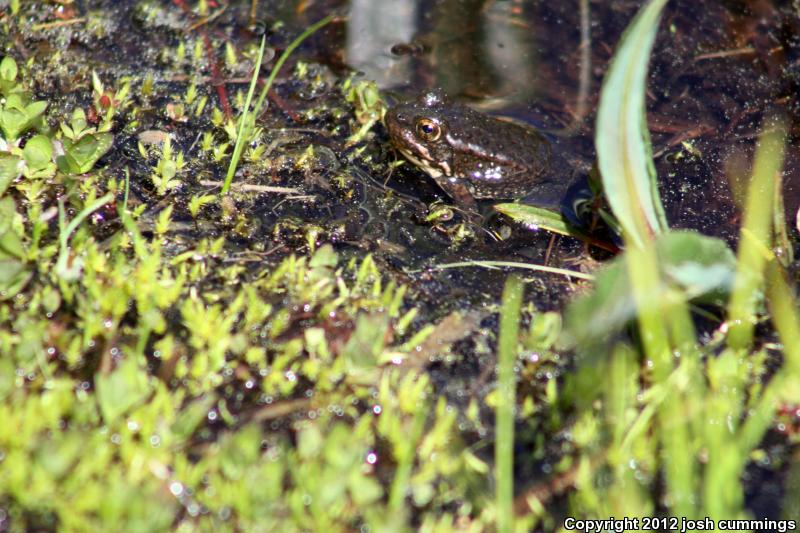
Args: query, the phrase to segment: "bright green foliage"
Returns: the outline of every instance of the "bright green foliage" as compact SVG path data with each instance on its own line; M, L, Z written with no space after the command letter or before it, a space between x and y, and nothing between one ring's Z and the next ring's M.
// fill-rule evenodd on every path
M659 285L651 287L650 296L653 302L672 299L687 300L720 306L724 305L732 287L736 265L733 253L724 242L692 232L673 231L664 234L657 239L655 247L660 259L658 264L660 275ZM621 257L611 262L598 274L594 290L589 296L578 299L569 306L567 315L570 327L567 333L573 342L580 344L614 336L636 319L637 309L626 268L625 259Z
M40 120L48 104L42 101L29 102L20 94L14 93L7 96L4 103L0 105L0 130L2 130L3 138L8 145L15 144L24 133L35 127Z
M18 73L16 62L11 56L5 56L0 63L0 94L7 96L13 93L21 90L16 80Z
M22 289L32 276L32 272L28 271L25 264L26 253L22 241L21 231L17 222L17 215L14 202L11 198L1 198L0 203L0 301L13 297Z
M28 305L0 308L0 316L16 321L18 333L0 327L0 348L11 356L0 362L33 378L0 379L0 393L5 399L0 444L10 460L0 463L0 498L11 498L15 524L56 523L72 527L119 527L123 520L146 529L162 529L180 515L183 526L204 529L343 530L366 522L376 528L399 527L412 518L404 498L411 494L414 504L436 510L453 505L464 486L480 487L487 466L462 446L454 411L441 399L433 410L430 381L419 371L386 365L385 361L408 356L387 342L399 317L405 288L383 282L371 258L343 266L331 246L322 246L311 258L289 257L238 292L197 293L209 273L195 262L199 256L213 262L225 241L202 242L184 256L164 258L159 239L148 243L125 216L127 228L103 250L79 228L69 244L83 259L83 275L55 290L46 282L30 294L38 294ZM234 419L219 391L232 384L244 388L244 379L270 400ZM260 423L296 410L311 413L296 424L297 446L292 445L282 432L266 432ZM41 317L46 309L59 309L68 298L79 322L75 329L53 332ZM146 367L142 349L150 341L163 365L174 368L169 387ZM91 365L93 346L107 346L94 374L92 391L86 391L70 372ZM371 461L400 465L399 481L387 489L372 473ZM212 414L229 426L210 445L195 440ZM332 316L354 316L356 328L350 333L321 326ZM291 310L300 302L311 318L300 330ZM315 396L305 400L298 386L304 382L315 382ZM60 355L60 361L42 356L47 345ZM46 398L58 406L38 415ZM119 506L127 497L131 503L123 511ZM228 276L221 266L212 275ZM351 340L343 344L336 339L344 334Z
M13 180L17 178L21 172L20 167L21 157L7 153L0 153L0 197L6 191L11 184Z
M800 381L800 367L796 356L800 325L791 293L782 278L771 239L783 231L769 226L784 221L771 215L779 211L773 180L781 168L783 138L780 126L763 137L756 160L737 260L724 242L692 233L666 231L657 194L644 115L646 67L664 0L652 0L644 6L623 37L605 83L598 117L597 146L605 191L626 238L627 251L598 275L594 292L571 303L567 313L567 334L577 345L581 359L578 372L569 379L567 401L578 406L578 418L572 433L579 450L570 514L583 517L652 516L660 511L675 517L723 519L747 518L742 478L746 466L766 452L758 449L782 401L788 401L787 391ZM766 379L771 352L749 349L759 302L765 287L781 312L772 315L784 345L784 363ZM716 321L730 298L728 349L723 349L727 324L720 325L716 338L702 343L696 338L690 314L690 301L714 310L705 317ZM640 353L636 352L620 333L635 322Z
M28 139L23 150L23 154L26 165L24 172L25 176L30 179L51 177L55 174L56 166L52 161L53 151L53 146L51 140L46 136L40 134Z
M342 87L345 99L354 106L355 116L359 126L358 130L353 133L348 140L348 144L354 144L361 141L377 122L382 121L386 111L386 104L382 98L375 82L366 80L354 82L352 77L346 80Z
M98 132L96 128L88 126L85 114L82 109L78 108L73 113L70 125L61 123L61 129L64 135L62 143L65 154L57 159L58 166L61 171L68 174L82 174L90 171L99 159L111 148L113 141L113 135L106 132Z

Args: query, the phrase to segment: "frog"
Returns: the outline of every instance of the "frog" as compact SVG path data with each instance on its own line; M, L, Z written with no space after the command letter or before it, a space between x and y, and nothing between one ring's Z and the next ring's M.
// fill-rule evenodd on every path
M521 200L527 204L559 211L569 188L573 185L575 174L558 149L558 140L533 127L493 117L452 100L441 90L435 89L423 93L415 100L396 104L387 110L384 121L392 144L406 159L427 173L460 207L473 214L477 212L477 200Z

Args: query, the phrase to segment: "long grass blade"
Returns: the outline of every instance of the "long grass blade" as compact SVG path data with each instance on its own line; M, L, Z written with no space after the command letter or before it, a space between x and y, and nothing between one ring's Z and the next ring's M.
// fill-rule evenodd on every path
M283 65L294 50L308 37L334 19L335 15L331 14L309 27L294 40L283 52L275 64L266 82L251 113L250 105L260 69L265 43L265 37L263 37L257 60L256 68L251 82L242 116L240 120L236 143L225 181L220 193L225 195L228 191L250 131L262 109L267 95L276 77Z
M524 284L518 276L512 275L507 279L503 294L498 347L498 400L496 410L496 437L495 448L497 527L498 533L510 533L514 530L513 513L513 465L515 386L514 366L517 354L520 313Z
M250 114L250 107L259 75L266 42L266 36L262 36L260 47L257 55L255 67L249 87L241 117L238 125L236 142L232 156L220 195L225 195L229 191L233 177L234 176L249 132L257 114L255 113Z
M624 34L616 51L603 85L598 113L595 142L605 193L611 208L623 228L627 244L640 247L648 240L668 227L658 192L649 135L646 125L645 102L648 64L662 10L668 0L651 0L637 15Z
M764 268L771 255L771 225L774 208L774 182L783 165L785 136L783 123L778 119L776 127L766 128L761 137L748 190L737 256L737 271L730 303L728 317L730 325L728 344L732 349L745 349L751 345L755 323L754 319L759 290L763 283Z

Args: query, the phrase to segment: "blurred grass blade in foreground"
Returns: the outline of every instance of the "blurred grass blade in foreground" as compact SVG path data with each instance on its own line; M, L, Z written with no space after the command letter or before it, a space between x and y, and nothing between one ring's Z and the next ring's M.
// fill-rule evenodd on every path
M640 248L646 240L668 228L658 192L649 136L646 126L645 99L649 56L655 39L662 10L668 0L651 0L637 15L621 38L603 85L597 119L595 145L605 193L612 210L622 226L626 242Z
M771 250L773 215L776 209L774 191L776 178L781 170L784 156L785 128L781 119L774 119L765 121L754 163L753 171L748 190L737 256L738 262L735 283L730 303L728 320L730 325L728 343L731 348L738 349L748 348L752 341L756 308L760 291L764 281L764 269L768 261L775 257Z
M503 294L498 345L498 397L496 411L495 472L497 515L497 533L509 533L514 530L513 511L513 474L514 452L514 407L516 403L516 378L514 368L518 351L520 313L524 289L522 279L513 274L507 278Z

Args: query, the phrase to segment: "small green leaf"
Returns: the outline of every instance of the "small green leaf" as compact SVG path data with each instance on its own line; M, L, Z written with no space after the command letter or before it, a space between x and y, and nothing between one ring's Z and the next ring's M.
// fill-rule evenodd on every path
M13 221L17 214L14 202L9 196L0 200L0 258L12 257L21 259L25 257L25 251L22 244L21 237L14 230L13 225Z
M564 221L560 213L547 209L541 208L519 203L502 203L494 206L495 210L509 217L518 222L532 227L544 229L551 232L569 236L577 232L575 229Z
M28 140L23 150L23 154L28 168L34 171L41 170L52 164L53 148L52 143L48 137L40 134L33 137Z
M660 237L657 243L657 250L662 263L661 268L666 278L682 289L687 299L720 305L724 304L723 300L731 291L735 277L736 261L734 254L724 241L687 231L672 231Z
M192 218L196 218L198 214L200 209L205 205L214 201L216 197L211 195L194 195L190 200L188 208Z
M104 91L103 85L96 72L96 71L92 70L92 83L94 92L98 94L102 95Z
M0 259L0 301L12 298L21 291L33 275L33 272L29 271L24 263L20 261L12 259Z
M25 101L20 94L12 94L7 97L5 105L5 109L15 109L19 111L25 111Z
M24 259L26 255L22 240L19 235L18 235L12 231L8 231L0 233L0 259L11 257L20 259Z
M4 80L11 81L15 81L17 76L18 70L17 65L14 59L10 56L6 56L0 63L0 77Z
M342 350L342 354L353 370L365 370L373 368L378 364L378 357L385 344L388 318L381 314L367 315L363 314L358 317L355 330Z
M25 112L29 123L33 123L33 121L43 114L47 107L48 103L44 101L37 101L33 102L25 107Z
M325 244L316 251L309 262L309 266L312 268L324 267L335 268L338 262L338 257L333 247L329 244Z
M20 137L26 126L26 116L24 112L20 110L6 106L7 107L0 112L0 128L2 130L5 140L9 143L13 143Z
M21 175L20 164L21 159L14 155L4 153L0 155L0 195L1 197L15 179Z
M58 166L63 172L73 174L81 174L89 172L94 166L97 161L110 149L113 142L113 135L109 133L94 133L82 137L76 141L66 138L62 140L65 154L58 158Z
M75 136L80 137L84 132L87 128L87 123L85 113L82 108L76 108L73 112L70 125L73 131Z
M9 197L0 199L0 300L11 298L17 294L27 283L34 273L28 269L24 261L26 254L21 237L16 232L13 225L13 221L16 216L16 208L13 200Z
M18 95L14 94L7 97L6 103L4 107L0 112L0 126L8 142L14 142L26 131L31 128L35 121L39 119L44 112L47 106L46 102L40 101L25 105L23 99Z

